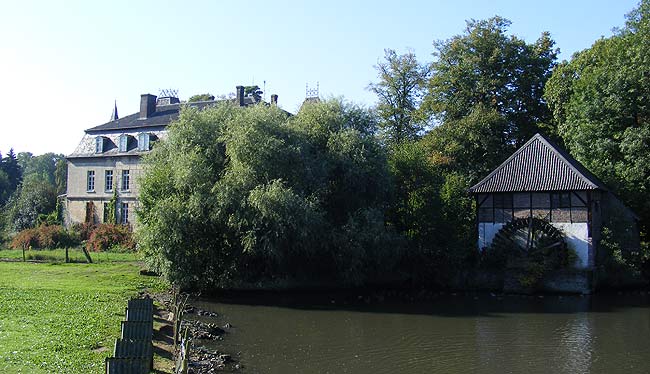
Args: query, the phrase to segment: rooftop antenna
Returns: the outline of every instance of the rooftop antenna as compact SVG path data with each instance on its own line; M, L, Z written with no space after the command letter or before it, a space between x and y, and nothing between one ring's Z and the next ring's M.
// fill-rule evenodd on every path
M318 81L315 89L310 89L308 84L306 84L306 99L313 98L319 98L319 83Z

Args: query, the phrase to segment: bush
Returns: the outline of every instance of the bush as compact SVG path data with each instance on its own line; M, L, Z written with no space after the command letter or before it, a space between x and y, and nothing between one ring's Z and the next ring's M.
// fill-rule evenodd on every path
M37 225L46 225L50 226L57 225L61 224L61 223L58 217L58 213L56 210L46 214L42 213L38 215L37 220Z
M124 225L104 224L100 224L93 230L86 244L86 248L90 251L106 251L110 249L114 249L135 250L135 243L133 239L132 232L129 226Z
M38 229L34 228L35 229L26 229L19 232L15 235L10 244L10 248L15 249L21 249L38 248Z
M33 249L51 249L63 247L70 247L79 243L67 232L63 226L57 225L42 225L37 228L22 230L14 237L10 245L11 248L16 249L30 248Z
M96 226L94 223L77 223L72 225L71 230L71 234L78 238L78 240L83 241L87 241L90 237L92 232L95 230Z
M601 232L600 248L597 259L599 283L603 285L616 287L634 284L643 278L650 281L650 249L647 243L641 243L640 248L629 248L628 229L621 222L615 223L610 222L602 227Z

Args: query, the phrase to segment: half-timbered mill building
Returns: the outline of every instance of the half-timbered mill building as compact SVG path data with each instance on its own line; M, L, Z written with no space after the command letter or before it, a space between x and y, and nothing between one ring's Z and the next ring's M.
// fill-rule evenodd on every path
M143 171L141 160L142 156L150 151L156 142L165 139L167 135L167 126L178 118L182 105L188 105L201 108L217 104L216 100L188 103L183 103L174 95L157 96L149 94L142 94L139 112L120 118L115 107L109 122L86 130L81 141L73 153L66 157L68 162L68 176L64 218L67 225L85 222L96 223L116 221L125 224L131 224L134 220L134 215L138 200L138 178ZM260 103L260 99L253 96L244 96L244 86L236 86L236 97L231 101L240 106L247 106ZM277 105L277 95L271 95L271 104ZM112 212L116 217L110 217Z
M575 267L581 269L588 269L594 266L603 223L614 217L618 220L626 220L636 233L636 243L630 243L631 247L638 245L638 231L636 223L637 218L631 210L623 205L606 187L603 183L567 153L542 135L538 134L533 137L491 173L470 189L475 194L478 210L478 231L479 249L484 250L489 247L495 236L507 223L517 218L535 217L548 222L563 233L568 246L574 250L578 257Z

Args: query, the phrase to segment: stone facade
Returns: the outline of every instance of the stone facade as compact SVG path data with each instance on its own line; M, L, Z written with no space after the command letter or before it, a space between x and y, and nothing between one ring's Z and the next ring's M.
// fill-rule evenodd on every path
M141 112L119 119L115 110L110 122L87 130L73 153L67 156L68 166L68 176L64 218L66 225L87 222L92 223L115 222L134 225L139 193L139 179L143 172L142 156L150 151L156 142L164 140L167 135L166 126L178 117L180 106L178 98L157 98L153 95L146 94L141 96ZM115 213L115 217L108 214L112 209Z
M66 223L78 223L87 221L88 214L92 214L92 223L110 221L109 217L105 217L105 204L110 203L115 192L117 196L117 222L132 223L137 206L138 186L138 179L142 173L142 166L139 155L130 155L126 156L120 156L77 158L68 158L68 186L66 205ZM89 171L94 174L94 188L89 191L88 186ZM128 205L126 214L130 216L125 218L121 208L123 203ZM87 203L93 203L92 208Z

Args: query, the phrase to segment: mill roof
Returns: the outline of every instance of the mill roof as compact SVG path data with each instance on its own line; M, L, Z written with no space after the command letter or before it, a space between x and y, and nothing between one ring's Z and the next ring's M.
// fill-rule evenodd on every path
M470 188L473 193L503 192L554 191L607 189L603 183L591 173L581 164L562 149L541 134L536 134L498 167L482 180Z

